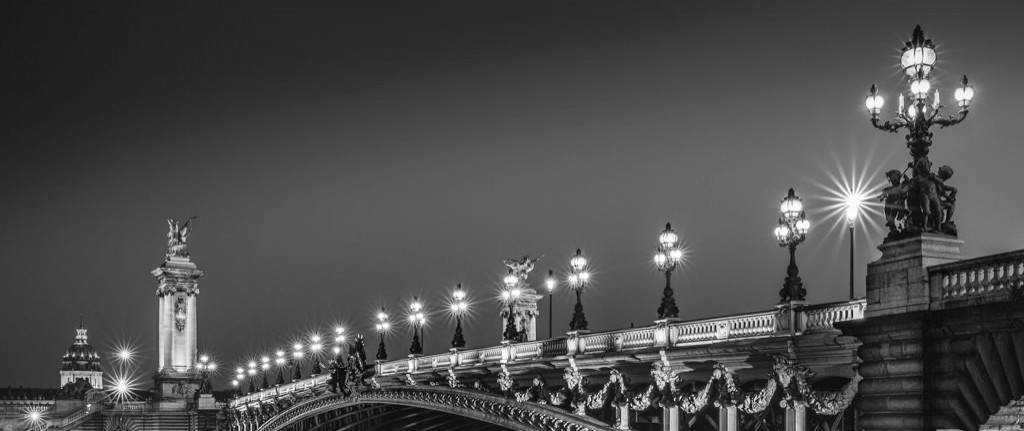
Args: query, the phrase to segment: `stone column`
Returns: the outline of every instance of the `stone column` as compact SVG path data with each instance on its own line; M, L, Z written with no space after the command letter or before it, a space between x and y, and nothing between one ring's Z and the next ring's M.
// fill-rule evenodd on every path
M674 406L672 407L663 407L663 431L680 431L681 416L679 408Z
M798 403L795 406L786 408L785 413L785 427L786 431L806 431L806 406L802 404Z
M626 430L630 429L629 408L628 403L624 402L616 408L617 420L616 427L617 429Z
M738 411L736 406L723 406L719 408L719 431L739 431L738 416Z

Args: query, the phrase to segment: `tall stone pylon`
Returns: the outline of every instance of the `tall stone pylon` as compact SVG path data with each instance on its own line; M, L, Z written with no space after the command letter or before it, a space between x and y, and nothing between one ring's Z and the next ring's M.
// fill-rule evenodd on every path
M193 217L182 223L168 218L168 248L164 263L150 272L159 281L156 293L159 303L158 329L159 333L159 362L156 379L157 390L163 399L186 399L197 389L200 378L196 369L197 357L197 314L198 280L204 273L191 261L186 242L192 228Z

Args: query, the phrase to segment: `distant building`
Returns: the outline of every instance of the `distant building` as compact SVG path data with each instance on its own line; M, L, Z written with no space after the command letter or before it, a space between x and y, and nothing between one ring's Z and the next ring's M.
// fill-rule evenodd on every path
M60 375L60 387L64 387L70 384L74 385L80 379L88 382L92 389L103 389L103 372L100 365L100 358L94 348L88 344L87 331L83 315L80 319L80 324L74 342L68 349L63 359Z

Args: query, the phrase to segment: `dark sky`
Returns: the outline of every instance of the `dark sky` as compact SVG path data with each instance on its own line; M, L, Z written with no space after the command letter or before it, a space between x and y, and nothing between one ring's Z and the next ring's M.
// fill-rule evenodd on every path
M595 265L596 283L583 297L592 331L649 324L655 317L663 282L649 260L657 234L667 220L675 224L690 250L688 268L674 278L682 317L695 318L768 309L777 301L788 257L772 238L780 199L791 185L804 197L813 229L797 255L811 302L839 301L847 296L848 238L838 215L824 209L839 177L855 175L876 193L886 169L902 168L909 159L902 137L870 128L863 103L869 85L877 82L887 98L887 116L905 84L897 68L899 49L917 23L939 44L934 82L948 106L961 73L975 84L976 100L967 122L936 133L932 161L953 166L960 195L957 220L968 257L1018 249L1024 244L1024 170L1019 108L1024 101L1020 2L812 2L461 1L360 2L195 3L4 2L0 10L1 68L0 261L0 385L56 386L61 354L72 341L79 313L86 313L92 343L107 355L119 339L138 344L144 360L135 375L147 381L155 368L157 305L151 269L163 262L167 218L200 215L189 243L194 259L207 274L200 283L200 346L225 364L284 345L299 335L340 321L369 336L372 310L382 304L399 311L418 293L434 311L426 336L428 353L447 348L452 329L438 309L454 283L463 282L475 303L466 336L471 347L496 344L501 331L494 299L504 258L544 254L535 274L564 269L574 248L581 247ZM864 264L875 258L883 235L876 217L857 233L857 291L863 295ZM555 297L556 331L567 330L572 301L565 291ZM408 352L407 330L390 338L393 357ZM540 330L547 335L546 301Z

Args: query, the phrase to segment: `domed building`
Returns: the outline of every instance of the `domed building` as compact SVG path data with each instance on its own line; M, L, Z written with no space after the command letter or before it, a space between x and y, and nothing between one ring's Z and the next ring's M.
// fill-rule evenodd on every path
M102 389L103 381L103 374L100 364L100 357L93 347L88 344L87 330L84 321L84 317L81 317L74 343L69 347L63 359L60 374L60 387L77 384L78 380L83 380L89 384L92 389Z

